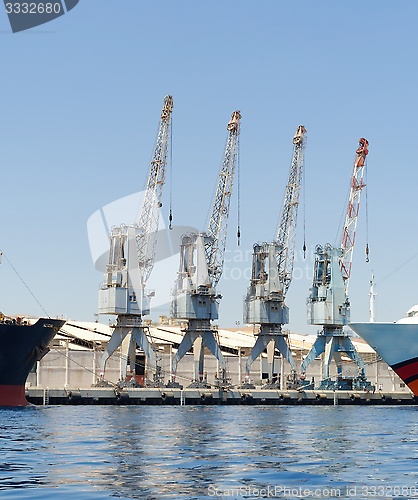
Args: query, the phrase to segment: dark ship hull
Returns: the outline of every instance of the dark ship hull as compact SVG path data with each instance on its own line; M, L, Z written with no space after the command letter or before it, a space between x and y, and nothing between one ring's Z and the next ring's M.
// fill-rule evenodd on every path
M25 395L25 383L29 373L34 365L38 361L49 351L48 344L65 322L64 320L41 318L31 325L26 320L14 319L4 319L0 324L0 406L24 406L28 405Z

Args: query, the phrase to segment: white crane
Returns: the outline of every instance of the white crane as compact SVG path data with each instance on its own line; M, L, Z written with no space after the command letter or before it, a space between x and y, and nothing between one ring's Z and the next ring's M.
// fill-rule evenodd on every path
M323 378L320 385L321 389L343 389L358 388L362 389L370 385L365 379L365 366L349 337L343 330L343 326L348 324L350 320L350 304L348 296L348 289L352 265L352 257L355 243L357 219L359 211L361 190L365 187L363 178L369 141L361 137L356 153L350 185L350 193L340 247L336 248L328 244L316 247L316 253L313 282L308 299L308 322L313 325L320 325L324 328L319 333L310 351L301 365L302 380L309 364L324 352L323 369ZM344 380L342 374L341 353L345 353L359 368L359 377L354 380ZM337 366L337 384L330 379L330 364L333 357ZM368 257L368 246L365 253Z
M218 319L219 301L221 297L217 292L216 287L222 275L226 242L229 210L235 170L239 160L240 111L234 111L227 126L228 136L218 181L216 193L207 232L187 234L182 237L180 256L180 265L177 279L174 286L171 307L171 314L174 318L187 320L187 326L184 331L184 335L172 363L172 381L174 385L178 363L189 350L194 346L195 365L195 385L206 385L204 378L204 345L208 348L218 360L224 376L226 367L224 358L214 335L214 329L211 325L212 320Z
M137 223L130 225L122 225L111 229L109 259L104 282L99 292L99 314L117 315L116 324L101 361L100 379L103 380L107 360L122 343L126 336L130 333L129 355L131 372L133 376L135 361L136 344L140 347L153 367L157 369L156 355L147 336L147 329L143 324L143 316L149 314L151 294L147 294L145 290L146 284L154 265L159 219L170 135L173 104L173 96L165 96L162 110L156 144L150 166L148 178L141 209Z
M274 368L274 352L276 348L290 364L294 373L296 373L296 365L287 342L287 335L282 330L282 325L287 324L289 320L289 312L284 300L292 279L298 209L304 162L304 151L306 143L306 128L299 125L293 139L293 153L278 232L275 240L270 243L255 244L253 253L251 282L244 300L244 316L243 320L245 324L259 325L256 342L246 363L246 383L249 383L250 366L267 347L269 364L269 379L272 384Z

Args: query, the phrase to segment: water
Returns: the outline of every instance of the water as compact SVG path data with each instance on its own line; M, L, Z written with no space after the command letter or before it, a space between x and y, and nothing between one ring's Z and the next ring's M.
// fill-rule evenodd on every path
M115 498L177 499L240 498L418 498L417 445L418 407L298 407L210 406L206 407L122 406L52 406L15 409L0 409L0 499L62 499L93 500Z

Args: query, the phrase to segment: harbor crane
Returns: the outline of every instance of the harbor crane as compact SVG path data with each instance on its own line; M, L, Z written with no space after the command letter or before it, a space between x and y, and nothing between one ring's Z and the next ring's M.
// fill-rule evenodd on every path
M204 346L218 359L222 375L221 380L225 380L226 363L216 339L216 329L211 325L211 321L218 319L218 312L221 295L217 292L216 287L222 275L226 243L228 218L235 170L239 162L240 111L234 111L227 126L228 135L218 180L216 192L207 230L206 232L186 234L182 237L180 253L180 263L178 275L174 285L171 306L171 317L188 321L184 331L184 335L172 363L172 375L170 385L176 386L175 380L178 363L193 346L194 358L194 379L193 386L208 386L204 376Z
M324 352L322 379L320 389L365 389L371 384L366 381L365 370L365 365L348 335L342 328L350 322L350 304L348 296L348 290L352 267L352 259L356 235L356 228L359 211L361 190L365 187L363 179L369 142L364 138L360 138L356 154L350 187L350 191L341 240L341 246L337 248L329 244L316 246L313 282L307 302L308 324L323 326L310 351L304 360L301 367L301 377L303 382L308 365ZM341 353L345 353L359 367L359 376L352 380L343 378L342 370ZM330 364L333 357L337 367L337 382L330 380ZM368 247L366 247L366 260L368 260Z
M148 360L158 374L156 355L148 337L148 329L143 323L143 316L150 314L150 300L154 293L146 291L146 284L154 265L160 212L170 136L173 101L172 96L165 96L161 114L159 128L141 208L136 222L130 225L122 224L111 229L109 259L103 283L99 291L99 314L117 315L116 323L111 337L101 360L100 371L100 381L103 381L107 360L123 342L126 337L130 335L129 349L130 371L134 375L136 346L143 350Z
M278 231L276 239L270 243L255 244L253 250L251 282L244 300L244 309L243 320L245 324L259 325L256 342L247 361L246 366L245 384L250 384L249 378L251 366L255 359L267 348L269 367L269 382L273 386L274 358L275 347L290 364L294 375L296 374L296 364L287 342L287 335L282 329L282 325L289 323L289 311L284 301L292 279L299 200L304 162L304 151L306 143L306 128L299 125L293 138L293 152L290 169ZM284 381L280 380L280 386Z

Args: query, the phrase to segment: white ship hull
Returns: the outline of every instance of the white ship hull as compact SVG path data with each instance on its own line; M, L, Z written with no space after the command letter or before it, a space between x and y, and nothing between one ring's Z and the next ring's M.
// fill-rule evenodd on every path
M401 321L397 323L351 323L350 328L364 339L409 387L414 394L418 396L418 323L412 322L405 322Z

